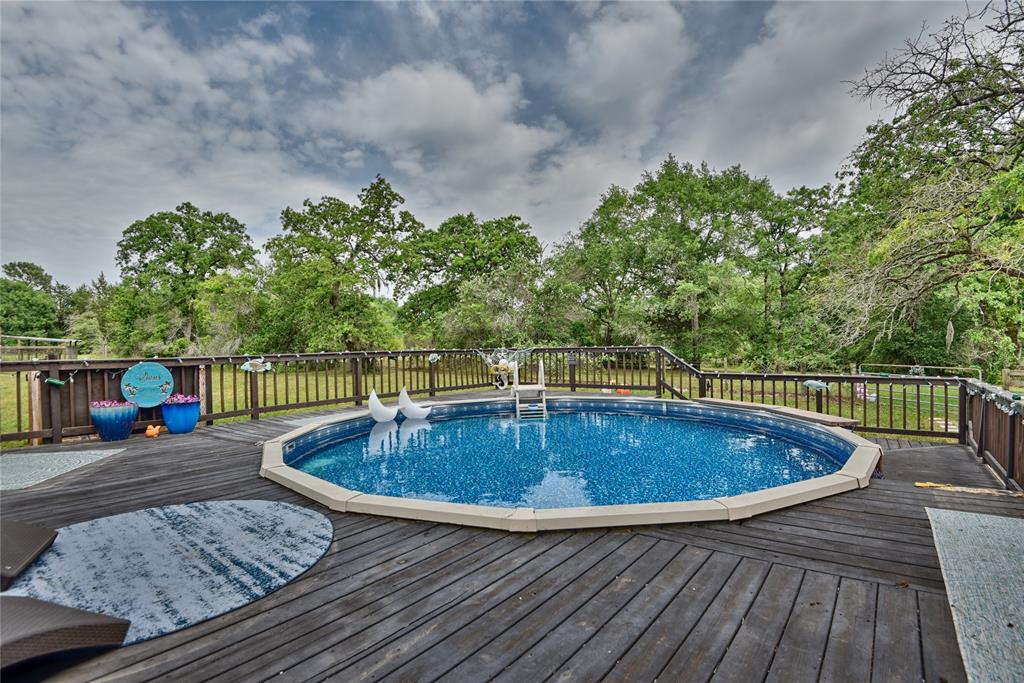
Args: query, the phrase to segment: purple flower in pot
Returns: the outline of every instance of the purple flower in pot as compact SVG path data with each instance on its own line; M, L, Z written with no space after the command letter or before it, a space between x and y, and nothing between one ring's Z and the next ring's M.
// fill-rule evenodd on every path
M198 421L201 405L199 397L194 395L173 394L166 399L161 408L164 422L169 432L176 434L188 433L193 431Z

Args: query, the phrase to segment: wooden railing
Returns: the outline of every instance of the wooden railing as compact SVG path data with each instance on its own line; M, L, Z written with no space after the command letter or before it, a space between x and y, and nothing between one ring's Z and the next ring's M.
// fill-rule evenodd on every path
M200 395L202 403L201 423L244 416L254 419L272 412L363 402L373 388L383 397L396 396L404 385L412 394L430 394L487 387L490 383L488 372L477 353L471 350L428 350L420 351L348 353L268 354L263 357L273 365L273 371L258 373L244 372L241 367L250 357L240 356L102 360L0 362L0 441L41 440L58 444L64 437L94 433L89 414L89 403L96 400L121 400L120 376L127 368L144 359L161 363L171 372L176 393ZM161 423L159 408L141 409L137 428Z
M974 380L968 380L964 382L965 426L963 442L970 446L975 453L985 461L1008 487L1020 489L1024 481L1024 403L1018 395L995 386Z
M858 420L858 431L890 435L955 439L972 447L1001 469L1005 481L1022 479L1020 414L989 407L999 389L963 378L798 373L794 374L705 372L659 346L622 346L618 347L547 347L534 349L521 370L522 382L535 382L538 362L543 359L547 385L557 390L643 393L678 398L716 398L798 408ZM231 418L259 419L263 415L281 411L363 403L372 388L382 397L394 396L405 386L412 394L429 395L490 387L492 375L476 349L433 349L409 351L347 352L265 355L275 370L262 373L246 373L240 368L250 357L244 355L153 359L170 369L177 392L202 396L202 423ZM0 363L0 440L60 442L63 438L94 433L89 414L89 401L120 398L120 374L141 359L20 361ZM160 422L159 409L142 410L137 428Z

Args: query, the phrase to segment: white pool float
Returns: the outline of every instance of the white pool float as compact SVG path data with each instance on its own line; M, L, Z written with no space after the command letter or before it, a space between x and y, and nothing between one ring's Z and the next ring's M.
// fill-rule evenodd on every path
M431 411L432 407L423 407L416 404L412 401L404 387L398 396L398 404L404 416L410 419L419 420L425 419Z
M388 407L382 404L377 395L374 388L371 392L368 399L368 405L372 418L379 423L394 421L398 413L398 407Z

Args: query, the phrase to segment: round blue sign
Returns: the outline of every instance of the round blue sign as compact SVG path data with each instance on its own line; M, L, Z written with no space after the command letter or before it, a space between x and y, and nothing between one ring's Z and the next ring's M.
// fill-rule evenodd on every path
M153 362L141 362L127 369L122 377L121 386L122 394L127 401L133 402L142 407L152 407L162 404L173 392L173 379L169 370L161 364Z

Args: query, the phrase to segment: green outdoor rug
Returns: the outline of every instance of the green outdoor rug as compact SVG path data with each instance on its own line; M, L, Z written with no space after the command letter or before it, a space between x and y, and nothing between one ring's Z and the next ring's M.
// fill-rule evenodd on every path
M965 668L970 681L992 683L1024 681L1024 552L1024 519L982 514L927 508Z

